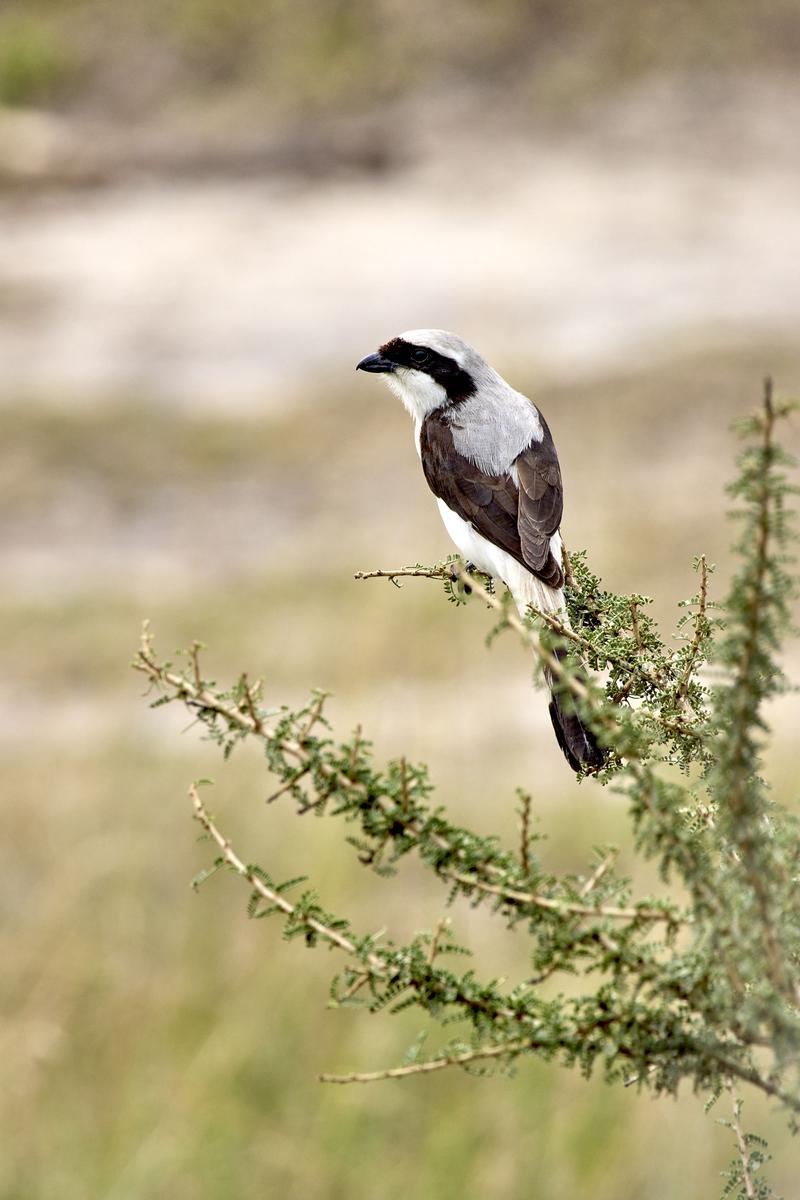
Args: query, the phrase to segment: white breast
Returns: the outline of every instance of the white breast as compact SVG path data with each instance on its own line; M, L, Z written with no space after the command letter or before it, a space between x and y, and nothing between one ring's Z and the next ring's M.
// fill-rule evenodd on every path
M564 589L554 589L545 584L507 552L493 544L456 513L442 499L437 499L438 508L447 531L465 561L471 562L480 570L505 583L514 598L521 615L525 615L528 605L549 613L565 615ZM557 562L561 562L562 546L560 535L557 531L550 539L551 550Z

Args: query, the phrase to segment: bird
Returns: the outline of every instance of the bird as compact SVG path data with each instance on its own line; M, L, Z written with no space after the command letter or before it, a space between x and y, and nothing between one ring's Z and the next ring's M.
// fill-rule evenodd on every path
M415 329L396 335L357 363L356 370L382 375L389 388L399 397L414 421L416 446L427 483L436 500L446 530L465 561L486 574L503 581L523 617L531 605L569 625L565 601L560 526L563 509L563 487L558 457L547 421L533 401L510 386L472 347L454 333L436 329ZM594 772L605 762L605 752L564 693L556 688L552 671L544 671L550 692L549 711L557 741L572 770ZM567 652L560 649L556 653L562 661Z

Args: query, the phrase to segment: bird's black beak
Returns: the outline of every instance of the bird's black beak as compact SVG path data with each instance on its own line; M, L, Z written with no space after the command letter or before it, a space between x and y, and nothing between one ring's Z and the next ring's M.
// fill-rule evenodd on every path
M356 370L362 370L366 372L377 373L390 373L394 372L396 368L396 364L379 352L367 356L357 364Z

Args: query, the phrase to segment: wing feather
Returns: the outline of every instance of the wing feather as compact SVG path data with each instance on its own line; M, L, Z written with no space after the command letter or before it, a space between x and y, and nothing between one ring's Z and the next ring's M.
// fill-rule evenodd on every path
M558 529L563 509L563 493L558 460L549 430L544 426L545 436L541 442L532 441L514 461L519 485L510 471L497 475L489 475L456 450L451 429L442 414L432 413L424 420L420 434L421 458L426 479L432 492L492 543L503 549L549 586L556 588L563 586L563 571L550 550L550 538Z

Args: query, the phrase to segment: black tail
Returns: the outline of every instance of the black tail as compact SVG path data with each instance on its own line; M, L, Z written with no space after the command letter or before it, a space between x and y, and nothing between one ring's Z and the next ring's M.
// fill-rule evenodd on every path
M581 769L596 770L603 766L607 757L606 751L599 746L593 733L582 721L574 710L574 702L569 694L553 691L553 679L548 676L548 682L553 692L549 706L549 712L557 741L571 768L578 773ZM556 650L556 655L561 661L569 656L562 650Z

